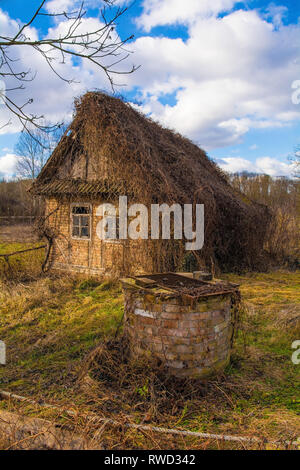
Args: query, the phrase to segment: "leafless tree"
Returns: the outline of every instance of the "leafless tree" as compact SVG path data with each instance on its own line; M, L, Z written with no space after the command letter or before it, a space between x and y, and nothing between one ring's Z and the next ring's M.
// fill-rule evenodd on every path
M15 147L15 152L18 157L16 169L18 178L25 179L35 179L38 175L48 159L50 155L66 129L66 125L63 125L51 132L46 132L42 129L36 127L28 130L31 132L22 132ZM47 123L43 123L44 128L51 127Z
M105 74L112 88L116 85L114 80L115 76L134 72L137 68L133 65L130 69L122 70L119 66L131 53L125 49L125 45L134 37L131 36L121 40L115 31L118 19L127 11L128 7L114 7L115 0L98 0L102 3L101 14L102 21L99 28L88 32L82 32L81 26L86 15L83 2L77 10L72 12L64 12L49 13L45 8L48 0L40 0L40 4L28 21L19 27L18 32L10 36L0 34L0 79L13 81L14 85L6 89L4 94L0 92L0 97L11 115L17 117L24 130L30 133L34 127L45 131L54 130L56 125L51 126L42 124L43 116L29 114L27 106L32 103L33 99L27 99L21 103L11 96L14 90L24 90L26 83L35 79L37 71L19 69L17 57L13 55L17 48L29 47L42 56L53 73L66 82L71 83L74 79L64 77L58 70L57 64L64 64L68 56L94 64ZM58 37L50 37L34 40L29 37L30 27L38 26L38 20L45 17L63 18L66 22L67 28L65 33Z
M299 266L299 258L300 254L299 241L299 182L294 179L289 179L284 177L278 178L273 178L268 175L247 175L238 173L230 176L231 182L236 189L244 194L252 200L265 205L269 207L273 215L271 222L267 230L267 235L265 248L270 255L277 261L287 263L291 266Z

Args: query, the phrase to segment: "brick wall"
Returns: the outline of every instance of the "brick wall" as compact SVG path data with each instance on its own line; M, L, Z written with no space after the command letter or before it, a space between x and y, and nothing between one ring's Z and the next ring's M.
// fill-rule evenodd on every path
M116 275L125 274L137 274L147 272L151 272L153 269L152 261L146 246L147 241L133 241L129 240L118 242L113 242L103 241L99 239L96 232L96 228L100 218L96 216L97 207L105 201L97 200L58 200L54 198L49 198L46 202L46 215L51 214L47 220L47 222L55 234L54 244L49 262L52 269L65 271L78 272L89 275L99 275L112 274ZM72 238L71 233L71 203L90 203L92 208L91 225L91 235L90 240Z
M125 301L125 331L131 342L134 353L138 354L144 351L151 352L161 359L167 366L171 374L180 377L207 377L224 368L230 360L231 340L233 330L230 294L197 301L196 305L184 305L181 299L176 298L165 300L159 296L138 294L134 290L124 287Z

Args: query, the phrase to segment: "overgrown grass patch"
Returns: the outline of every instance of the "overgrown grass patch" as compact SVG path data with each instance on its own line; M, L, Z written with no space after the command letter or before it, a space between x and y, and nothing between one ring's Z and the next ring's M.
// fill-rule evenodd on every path
M154 365L128 359L115 335L121 323L123 312L123 297L118 283L110 281L101 282L94 279L81 280L64 277L47 277L21 284L2 284L0 291L0 338L8 344L8 365L0 369L0 388L32 397L41 398L84 410L89 409L102 415L129 416L136 422L144 422L171 427L180 427L195 431L261 436L271 439L292 439L299 435L300 395L299 366L292 363L292 342L300 338L299 305L299 273L280 272L267 274L227 275L229 279L240 284L245 307L231 362L224 374L205 383L186 381L177 381L167 377L164 370L157 371ZM153 447L153 441L147 441L136 433L126 437L125 448L135 447ZM88 359L95 349L101 347L92 362ZM83 380L79 380L82 370L87 367Z
M45 258L45 249L30 251L23 253L19 253L18 252L29 249L36 248L45 244L45 242L13 243L0 243L0 255L6 254L17 253L6 259L0 256L0 280L17 281L24 281L35 279L40 276L42 268L42 264Z
M92 288L83 292L81 281L53 277L41 279L24 286L9 287L4 287L0 295L0 338L7 342L9 363L7 367L0 369L0 381L5 383L9 382L11 387L16 390L28 391L35 387L37 372L39 376L40 389L44 381L46 394L53 388L59 391L59 385L56 379L64 371L68 371L70 379L76 376L76 367L78 363L90 349L94 347L106 336L113 335L120 321L123 311L123 306L120 288L116 285L111 286L110 290L99 291L92 297ZM20 374L22 378L21 390L19 380Z

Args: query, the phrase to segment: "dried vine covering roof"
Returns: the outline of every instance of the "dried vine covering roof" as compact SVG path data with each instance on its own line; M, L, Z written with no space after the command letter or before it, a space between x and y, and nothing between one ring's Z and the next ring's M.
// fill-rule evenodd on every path
M200 256L208 264L212 258L219 266L231 269L235 267L254 267L261 255L265 233L270 216L266 208L247 199L232 188L225 174L207 156L205 152L186 138L177 133L163 127L136 110L129 104L100 92L89 92L75 102L75 117L70 127L63 137L31 189L32 193L53 196L67 195L76 197L80 194L90 195L115 193L130 194L136 202L147 204L154 203L196 203L205 205L205 244ZM83 172L79 179L72 177L72 165L79 157L84 159ZM107 163L107 175L103 169L103 160Z

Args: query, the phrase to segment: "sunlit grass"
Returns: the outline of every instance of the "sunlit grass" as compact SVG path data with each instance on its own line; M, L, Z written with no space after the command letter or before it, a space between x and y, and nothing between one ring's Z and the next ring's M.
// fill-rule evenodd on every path
M250 435L262 434L271 438L294 436L299 431L300 373L299 366L292 363L292 342L300 338L299 304L300 273L277 272L267 274L229 275L223 276L241 285L242 297L246 307L243 316L231 363L227 368L225 376L212 385L214 393L185 400L175 406L172 414L165 410L162 424L169 426L180 426L191 430ZM75 404L85 409L92 406L87 394L77 387L78 374L87 355L90 351L114 337L122 321L123 309L123 296L118 283L107 281L74 279L65 276L59 277L48 276L24 283L3 283L0 287L0 338L6 342L8 351L8 365L0 370L0 388L29 396L51 400L71 406ZM118 405L120 412L134 413L136 422L141 422L144 416L137 411L131 411L130 401L126 402L126 389L122 391L124 398ZM146 379L138 373L132 389L143 388ZM147 404L148 397L138 396L138 400ZM101 412L101 401L106 392L104 387L99 400ZM138 436L134 437L134 445L139 446Z
M19 280L37 277L41 272L42 264L45 257L45 249L41 249L12 255L8 258L9 264L7 262L3 257L0 257L0 280ZM0 254L10 254L44 245L46 244L41 242L27 243L0 243Z

